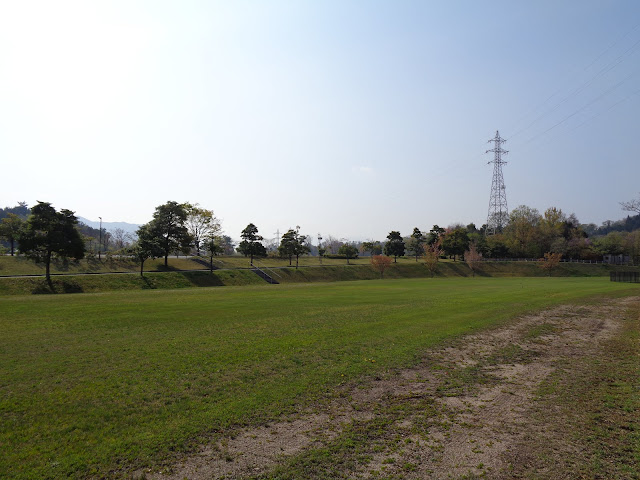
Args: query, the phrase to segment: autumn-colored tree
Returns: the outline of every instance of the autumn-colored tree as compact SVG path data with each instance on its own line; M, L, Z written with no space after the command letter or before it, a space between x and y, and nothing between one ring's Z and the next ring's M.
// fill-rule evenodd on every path
M380 277L382 280L384 271L392 264L392 260L389 256L381 255L374 255L371 260L372 268L380 272Z
M425 265L431 274L432 278L437 270L437 268L440 257L442 254L441 241L437 239L432 245L426 244L424 246L424 255L423 257Z
M551 271L556 268L559 264L562 258L562 253L554 253L548 252L544 254L544 257L539 260L539 267L546 271L549 276L551 276Z
M478 250L475 242L472 242L469 247L469 250L465 252L464 257L467 264L471 270L474 278L476 272L479 268L482 261L482 254Z

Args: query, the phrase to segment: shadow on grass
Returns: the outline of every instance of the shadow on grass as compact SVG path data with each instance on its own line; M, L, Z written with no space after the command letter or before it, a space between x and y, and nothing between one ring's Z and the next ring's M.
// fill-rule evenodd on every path
M73 293L83 293L83 288L77 281L64 279L65 280L52 280L51 285L44 279L36 282L32 291L32 294L42 294Z
M462 277L466 277L470 275L467 269L466 264L458 263L449 263L447 266L449 270L453 272L457 275Z
M219 277L208 272L181 272L185 279L186 279L193 285L199 287L224 286L224 284Z

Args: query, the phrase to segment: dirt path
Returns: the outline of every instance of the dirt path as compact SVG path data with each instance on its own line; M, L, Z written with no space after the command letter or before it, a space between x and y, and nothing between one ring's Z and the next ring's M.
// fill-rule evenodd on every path
M597 305L565 306L520 318L507 326L466 337L446 347L432 352L417 367L346 390L328 405L318 406L293 418L254 429L240 431L212 445L203 446L197 454L187 457L163 473L147 474L147 478L169 479L254 478L280 471L285 478L431 478L435 479L464 478L512 478L510 473L515 459L527 456L527 436L534 432L540 433L548 426L532 418L533 405L540 385L563 360L596 353L601 344L617 331L620 312L630 303L639 300L626 298Z

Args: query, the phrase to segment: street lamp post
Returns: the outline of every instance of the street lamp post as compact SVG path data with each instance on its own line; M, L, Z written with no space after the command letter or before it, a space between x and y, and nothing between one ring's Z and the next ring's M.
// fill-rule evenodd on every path
M99 241L98 252L99 260L101 260L102 241L102 217L99 217L100 222Z

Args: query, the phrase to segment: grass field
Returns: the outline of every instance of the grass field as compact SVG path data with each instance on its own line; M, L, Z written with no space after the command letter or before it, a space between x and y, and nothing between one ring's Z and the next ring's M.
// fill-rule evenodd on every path
M202 440L235 425L258 424L330 395L337 385L415 362L428 347L455 336L496 324L527 311L593 296L636 294L638 286L614 283L602 278L446 278L302 285L261 286L226 289L197 289L119 292L67 296L7 296L0 298L0 444L4 453L0 459L0 478L79 477L121 475L139 467L156 465L175 453L192 449Z
M76 264L60 265L52 270L58 274L53 276L53 291L42 276L12 277L6 275L42 275L40 267L25 258L0 257L0 295L14 295L60 293L92 293L128 290L170 289L199 287L260 285L266 282L248 269L248 260L243 257L221 257L217 263L223 262L226 268L216 270L210 275L201 264L186 258L169 258L169 270L163 268L162 260L148 261L144 279L138 275L138 266L128 260L83 261ZM283 266L288 261L281 259L266 259L257 263L279 283L298 283L364 280L377 280L381 275L370 266L369 259L360 259L359 264L347 266L343 260L325 259L322 266L312 263L318 261L317 257L305 257L303 264L299 269ZM484 262L475 274L480 277L539 277L547 275L535 262ZM551 275L555 277L585 277L608 276L611 271L638 271L634 267L594 264L562 263ZM424 265L411 259L399 259L398 263L390 266L384 273L385 279L423 278L431 276ZM445 260L439 263L435 277L470 277L473 273L466 263ZM125 274L105 274L113 271Z

